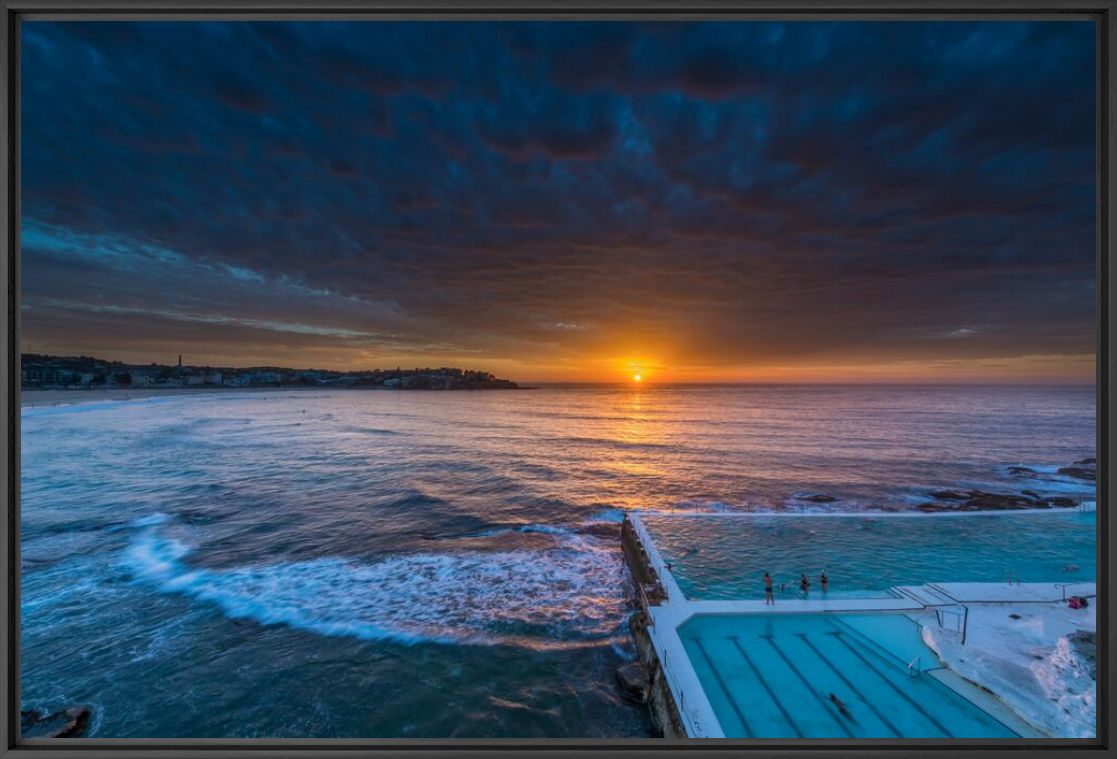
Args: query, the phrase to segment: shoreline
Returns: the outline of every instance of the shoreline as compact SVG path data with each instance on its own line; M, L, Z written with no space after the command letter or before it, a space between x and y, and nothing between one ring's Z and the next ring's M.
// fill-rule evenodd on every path
M140 400L168 396L240 392L321 390L322 388L310 386L304 387L289 386L285 387L195 387L126 389L122 388L107 388L84 390L44 389L20 389L20 408L35 408L47 406L67 406L95 402Z
M375 391L380 392L484 392L500 390L533 390L537 387L495 388L458 388L446 389L404 388L279 385L275 386L248 386L244 387L222 386L179 387L159 388L147 387L131 389L120 388L72 389L20 389L20 408L36 408L48 406L68 406L95 402L140 400L168 396L220 393L344 391L349 392Z

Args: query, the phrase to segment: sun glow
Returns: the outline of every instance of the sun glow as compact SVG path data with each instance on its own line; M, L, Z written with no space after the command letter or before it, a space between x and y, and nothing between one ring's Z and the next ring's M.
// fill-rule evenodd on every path
M641 374L636 374L632 376L635 383L639 383L643 380Z

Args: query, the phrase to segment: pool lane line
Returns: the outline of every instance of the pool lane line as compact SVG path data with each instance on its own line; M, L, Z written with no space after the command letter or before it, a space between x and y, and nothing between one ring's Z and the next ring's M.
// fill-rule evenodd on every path
M738 636L729 636L729 639L737 649L755 676L762 686L772 702L776 705L781 714L791 727L798 737L804 737L803 733L759 670L755 665L752 659L744 648L740 643Z
M809 639L806 633L796 633L811 650L853 693L857 694L858 698L864 703L883 724L893 732L895 737L900 738L904 737L894 724L877 708L874 703L852 683Z
M924 716L939 730L947 737L951 738L956 737L948 730L941 723L887 677L848 642L841 631L826 633L832 635L859 659L895 692L910 704L917 711Z
M751 738L756 737L751 729L740 708L729 689L726 685L708 653L699 638L690 638L702 655L719 686L726 696L729 703L744 729L747 737Z
M852 732L840 714L835 716L833 712L833 705L827 702L818 690L814 688L794 663L776 643L772 634L758 636L766 640L784 662L794 673L803 684L806 689L813 695L825 712L829 714L848 737L854 737Z

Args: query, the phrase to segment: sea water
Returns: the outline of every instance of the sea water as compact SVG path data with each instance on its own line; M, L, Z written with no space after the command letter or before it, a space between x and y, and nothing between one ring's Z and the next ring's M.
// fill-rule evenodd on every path
M684 594L692 600L764 599L763 574L769 572L778 596L800 598L799 580L804 573L810 580L809 599L886 597L893 586L946 582L1019 582L1065 584L1096 581L1096 512L1071 508L1022 513L1004 512L926 515L921 513L836 515L674 515L641 517L663 559L671 564L671 572ZM829 587L823 592L818 577L826 573Z
M22 705L45 710L82 702L94 706L94 737L584 737L649 735L651 727L643 710L624 702L613 679L616 667L633 656L617 523L626 510L870 510L914 507L934 488L976 488L1093 498L1093 484L1055 474L1057 468L1095 453L1095 409L1093 388L945 387L555 387L524 391L450 392L355 390L237 391L29 408L22 411ZM806 493L826 493L837 499L822 505L802 499ZM1037 474L1020 477L1007 468L1029 464Z

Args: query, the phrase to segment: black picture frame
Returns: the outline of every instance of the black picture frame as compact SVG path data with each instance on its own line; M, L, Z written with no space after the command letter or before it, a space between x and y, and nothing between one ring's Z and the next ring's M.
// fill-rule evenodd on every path
M1117 173L1112 157L1117 134L1117 107L1113 96L1117 75L1113 52L1117 47L1117 0L598 0L255 0L0 0L3 16L0 44L3 65L0 131L3 141L0 228L4 244L0 293L5 320L0 353L0 406L7 425L0 454L3 477L0 575L5 596L0 607L0 678L4 683L0 721L0 756L36 758L141 756L148 757L406 757L416 759L452 754L526 756L543 753L556 759L591 756L616 757L644 751L660 756L700 755L720 758L744 754L760 759L826 757L834 759L884 753L923 759L943 755L964 759L1029 754L1061 759L1084 755L1117 756L1113 743L1115 670L1111 656L1117 645L1117 607L1113 599L1117 576L1108 548L1116 543L1111 481L1114 445L1114 336L1117 332L1111 298L1117 290L1117 275L1112 265L1117 217L1113 196ZM649 20L794 18L841 19L1094 19L1097 37L1097 239L1096 243L1098 531L1098 738L1018 741L962 740L855 741L851 740L535 740L269 739L53 739L19 740L20 485L19 346L20 287L19 228L19 26L22 20L49 19L60 20L97 19L377 19L591 19L640 18Z

